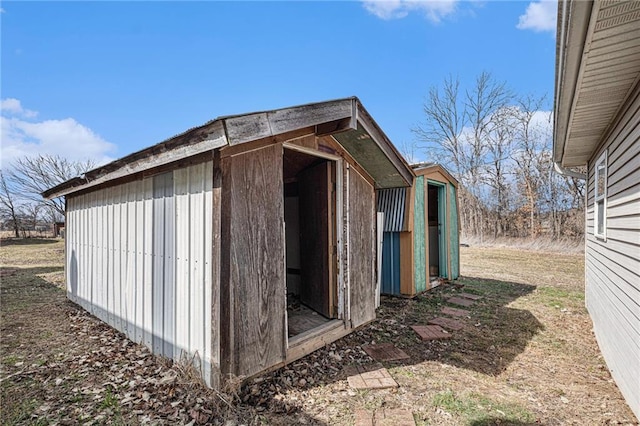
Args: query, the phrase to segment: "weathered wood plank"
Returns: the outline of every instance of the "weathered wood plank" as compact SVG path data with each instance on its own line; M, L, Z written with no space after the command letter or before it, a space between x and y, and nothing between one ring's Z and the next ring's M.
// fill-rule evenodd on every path
M279 144L270 147L225 159L223 167L224 173L223 179L224 187L222 205L228 204L229 210L223 213L223 233L223 248L225 240L229 243L228 272L229 295L224 296L229 307L222 307L230 317L221 319L222 324L229 319L229 335L230 351L228 355L232 374L238 375L252 375L285 359L285 303L284 232L283 223L284 213L283 188L283 147ZM227 286L223 280L222 287Z
M230 145L235 145L300 129L346 118L352 116L352 104L355 99L343 99L336 101L306 105L266 112L262 112L246 115L231 117L224 119L225 127L227 131L228 140Z
M135 153L87 173L85 183L69 181L47 191L45 196L51 198L61 196L82 189L92 188L107 182L133 174L142 172L186 158L201 154L226 145L227 141L224 133L224 129L221 121L215 121L193 129L159 144Z
M211 219L211 270L210 293L210 318L208 324L210 326L204 339L209 338L211 368L210 375L211 385L217 387L220 383L221 377L220 373L221 363L220 352L222 324L221 323L221 234L222 212L221 199L222 201L222 173L220 155L220 150L213 151L213 162L210 170L212 182L212 190L210 200L212 212Z
M375 318L375 277L373 272L375 267L375 194L374 189L355 169L349 169L349 199L347 200L349 208L349 220L348 253L349 259L351 315L352 326L356 327Z

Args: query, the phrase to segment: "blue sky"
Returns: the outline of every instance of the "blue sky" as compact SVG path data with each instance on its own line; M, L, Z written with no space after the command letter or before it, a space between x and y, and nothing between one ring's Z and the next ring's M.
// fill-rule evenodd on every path
M90 157L102 162L142 149L216 117L357 95L380 126L399 148L416 140L410 129L422 120L421 107L430 86L439 86L447 75L459 76L463 85L470 85L479 73L487 70L519 94L547 95L550 109L554 79L556 2L550 1L395 1L383 2L334 1L268 2L1 2L2 167L18 156L39 153L59 154L75 160Z

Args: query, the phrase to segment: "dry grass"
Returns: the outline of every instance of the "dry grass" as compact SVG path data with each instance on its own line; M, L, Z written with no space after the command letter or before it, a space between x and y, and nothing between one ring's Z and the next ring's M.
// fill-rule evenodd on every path
M2 407L1 424L32 424L77 423L86 421L88 413L106 424L135 424L146 421L158 424L197 422L223 424L228 420L249 424L353 424L355 410L403 409L412 412L418 425L487 425L500 424L591 425L638 424L611 379L594 339L583 299L583 255L494 248L461 248L463 278L459 282L440 287L413 300L384 297L375 322L281 370L255 378L225 394L208 390L194 377L193 360L187 359L173 365L145 356L145 350L130 343L65 299L64 292L49 282L60 283L63 242L41 242L37 244L13 244L0 246L0 260L4 269L15 269L15 274L2 277L0 364ZM351 364L376 366L361 349L366 343L391 341L412 356L407 362L383 363L400 385L398 390L354 391L347 386L345 367ZM472 308L463 328L448 341L426 343L418 340L409 327L435 317L450 296L463 290L484 296ZM127 404L130 379L140 383L149 375L164 377L169 373L178 375L177 383L155 387L148 407ZM89 376L81 375L87 365L77 363L85 355L105 352L119 354L103 366L92 362ZM131 376L120 384L112 380L113 371L122 371ZM100 393L85 395L83 388ZM165 406L178 414L165 414ZM136 364L144 360L144 371Z
M577 254L584 252L584 238L571 238L555 239L547 237L527 238L500 237L498 238L481 238L476 236L461 237L461 242L472 247L489 248L501 248L531 250L549 252Z

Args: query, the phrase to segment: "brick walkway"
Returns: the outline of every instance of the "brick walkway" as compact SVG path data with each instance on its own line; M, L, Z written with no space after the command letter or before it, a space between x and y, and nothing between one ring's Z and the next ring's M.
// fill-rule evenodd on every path
M381 368L377 370L359 373L348 377L347 380L350 387L356 389L376 389L397 388L398 386L397 382L392 378L386 368Z
M447 302L450 303L461 306L468 307L473 305L474 301L470 299L456 296L448 299Z
M377 361L393 361L409 359L410 358L402 349L396 348L393 344L389 343L381 343L383 344L366 345L361 348L370 356Z
M441 311L442 314L458 317L464 317L469 316L470 312L467 310L448 307L443 307Z
M440 326L434 325L416 325L411 327L419 336L423 341L431 340L450 339L452 335L444 330Z
M463 292L464 293L459 293L458 296L468 299L476 301L482 299L482 296L477 295Z
M429 324L434 324L453 331L457 331L463 329L464 325L461 321L454 319L442 317L438 317L431 320L429 320Z
M410 412L399 409L379 409L374 413L361 409L355 411L355 421L354 426L415 426L415 422L412 413Z

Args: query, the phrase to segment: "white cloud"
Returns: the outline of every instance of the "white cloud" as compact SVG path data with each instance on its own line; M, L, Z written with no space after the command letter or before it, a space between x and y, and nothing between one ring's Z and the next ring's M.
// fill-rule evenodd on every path
M19 157L38 154L58 155L73 161L92 159L98 163L103 164L112 160L109 154L115 151L116 146L105 140L90 129L72 118L37 121L32 120L37 113L23 108L17 99L5 99L1 101L2 110L0 135L2 148L0 162L3 168Z
M460 0L366 0L362 2L365 9L379 18L387 20L405 18L409 13L414 11L424 13L426 17L434 23L438 23L445 17L452 14L456 11L457 4Z
M20 101L14 98L9 98L0 100L0 109L3 115L13 115L20 116L26 118L33 118L37 116L37 112L23 108Z
M519 17L519 21L516 27L523 30L532 30L538 32L555 32L557 24L557 1L553 0L533 1L528 5L525 13Z

